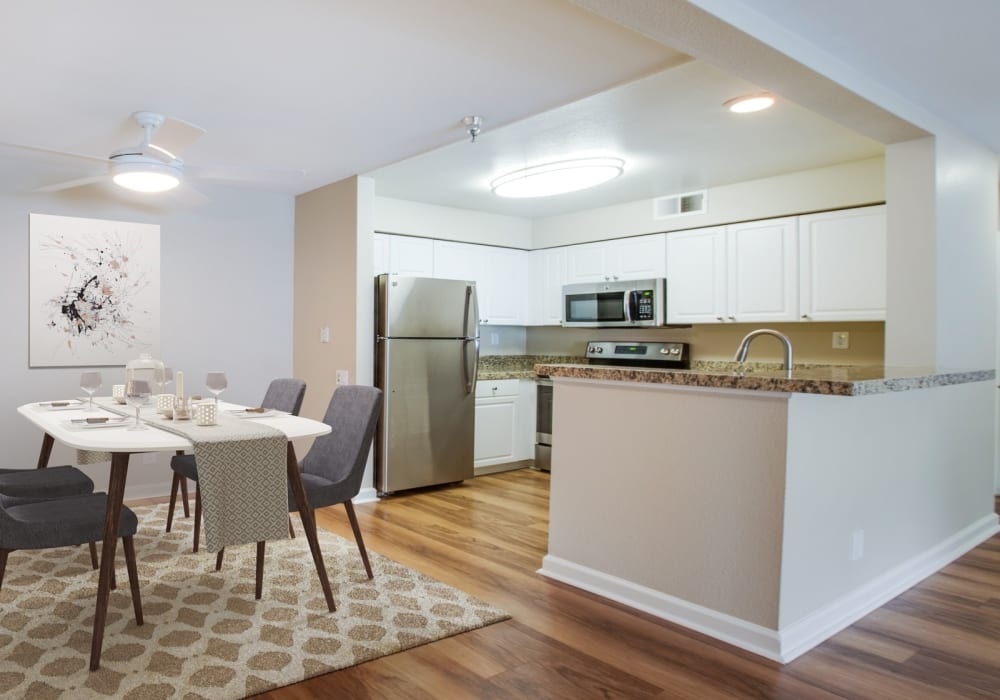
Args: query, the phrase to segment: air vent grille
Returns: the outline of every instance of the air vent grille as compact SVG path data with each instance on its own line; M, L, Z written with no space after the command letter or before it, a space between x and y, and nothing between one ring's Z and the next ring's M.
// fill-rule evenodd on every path
M707 190L666 196L653 199L654 211L654 218L659 219L696 214L707 213Z

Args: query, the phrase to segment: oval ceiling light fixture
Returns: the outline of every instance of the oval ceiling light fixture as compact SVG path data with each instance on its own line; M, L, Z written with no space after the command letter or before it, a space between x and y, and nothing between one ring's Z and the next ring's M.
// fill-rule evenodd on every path
M546 163L518 170L498 177L491 182L491 189L498 196L524 198L550 196L584 189L601 184L617 177L623 173L625 163L623 159L612 157L590 157Z
M728 110L735 113L750 113L764 110L769 108L775 104L776 98L772 95L768 93L758 93L756 94L743 96L732 99L722 103Z
M154 193L166 191L176 188L180 183L183 176L182 169L172 164L160 162L142 155L121 155L112 157L112 180L117 185L130 190L146 193Z

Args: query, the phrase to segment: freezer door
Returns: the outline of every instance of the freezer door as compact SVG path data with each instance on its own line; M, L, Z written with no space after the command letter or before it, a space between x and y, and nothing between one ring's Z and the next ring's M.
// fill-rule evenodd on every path
M378 288L377 305L377 334L382 337L403 338L461 338L478 336L478 315L475 282L467 281L380 275L377 281Z
M470 383L466 373L469 349L476 346L474 341L422 339L387 339L378 341L378 383L384 390L383 415L378 427L376 462L376 489L381 494L425 486L460 481L473 476L475 417L474 381Z

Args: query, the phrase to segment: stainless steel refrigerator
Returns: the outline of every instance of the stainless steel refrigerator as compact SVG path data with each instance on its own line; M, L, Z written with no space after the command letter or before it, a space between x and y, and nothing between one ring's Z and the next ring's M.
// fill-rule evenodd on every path
M375 487L380 494L463 480L474 476L475 390L479 345L478 312L475 282L411 277L382 274L376 278L375 384L384 391L383 411L376 438Z

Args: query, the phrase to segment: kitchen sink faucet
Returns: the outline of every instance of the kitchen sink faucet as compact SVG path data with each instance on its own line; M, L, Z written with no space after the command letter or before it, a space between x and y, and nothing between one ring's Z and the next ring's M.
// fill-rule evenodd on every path
M734 357L734 361L741 363L745 362L751 341L755 338L762 335L770 335L779 339L782 343L784 347L784 367L787 377L791 379L792 367L792 349L791 342L786 335L778 331L764 328L752 331L743 338Z

